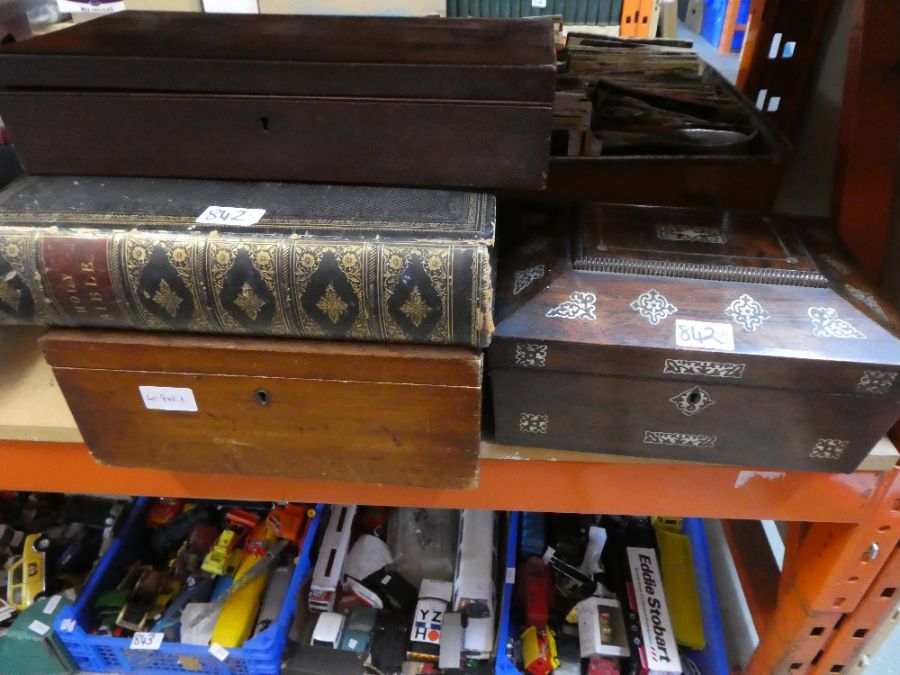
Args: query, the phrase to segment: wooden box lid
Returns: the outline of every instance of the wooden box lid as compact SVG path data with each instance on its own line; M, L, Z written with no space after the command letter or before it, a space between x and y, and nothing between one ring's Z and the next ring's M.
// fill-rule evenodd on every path
M287 16L128 11L110 15L64 30L0 47L0 86L11 87L294 95L538 102L548 106L552 103L556 64L551 20L396 18L328 16Z
M498 324L490 354L491 367L534 368L583 374L686 379L717 377L734 384L854 394L898 395L894 383L900 364L896 316L853 269L853 265L822 223L722 212L652 207L623 207L588 204L579 209L571 236L537 237L500 262Z

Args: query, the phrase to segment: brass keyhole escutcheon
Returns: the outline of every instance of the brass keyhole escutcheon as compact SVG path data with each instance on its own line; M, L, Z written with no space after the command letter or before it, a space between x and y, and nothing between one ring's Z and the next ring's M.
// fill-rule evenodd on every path
M269 392L265 389L260 388L260 389L255 390L254 395L255 398L260 405L265 406L269 404L270 398Z

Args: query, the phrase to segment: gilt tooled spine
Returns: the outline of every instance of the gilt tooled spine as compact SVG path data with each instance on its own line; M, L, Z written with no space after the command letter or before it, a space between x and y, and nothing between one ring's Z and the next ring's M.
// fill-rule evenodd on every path
M487 245L476 243L311 240L306 238L227 234L212 232L155 232L7 227L0 230L0 323L31 323L191 332L487 346L493 329L491 259Z

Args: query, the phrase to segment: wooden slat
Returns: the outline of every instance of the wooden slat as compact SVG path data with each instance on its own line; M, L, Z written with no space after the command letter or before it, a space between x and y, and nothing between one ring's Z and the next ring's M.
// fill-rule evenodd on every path
M787 136L792 137L802 121L807 106L810 88L821 54L820 45L833 0L752 0L748 29L737 85L751 100L764 99L762 109ZM777 34L781 37L773 58L769 58L773 37ZM784 57L784 47L789 41L796 44L791 57ZM773 96L778 98L777 109L769 111ZM767 93L764 97L758 96L762 89Z
M776 607L780 572L761 522L756 520L723 520L722 525L751 615L758 632L762 632L769 621Z
M874 278L879 275L883 266L897 171L896 149L900 140L900 46L896 33L900 25L900 3L895 0L856 0L848 56L836 165L832 212L844 240Z

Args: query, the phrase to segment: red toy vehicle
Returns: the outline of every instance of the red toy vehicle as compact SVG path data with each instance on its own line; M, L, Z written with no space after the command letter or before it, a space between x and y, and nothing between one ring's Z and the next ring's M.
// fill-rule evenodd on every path
M531 557L520 564L518 570L518 576L521 581L521 592L520 601L524 604L525 614L525 624L540 629L547 627L553 587L552 582L552 573L548 565L541 558Z

